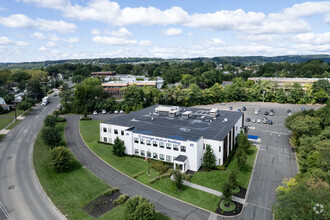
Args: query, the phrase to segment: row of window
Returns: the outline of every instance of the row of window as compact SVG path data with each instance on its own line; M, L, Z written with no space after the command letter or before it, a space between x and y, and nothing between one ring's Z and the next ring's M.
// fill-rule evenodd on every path
M111 133L111 129L109 128L108 130L107 127L103 127L103 132L108 133L106 132ZM118 134L118 129L114 129L114 134ZM122 129L120 132L122 136L124 136L124 132Z
M151 146L163 148L165 147L165 143L163 142L152 141L148 139L146 140L142 138L139 138L141 139L135 137L134 139L134 143L139 143L144 145L145 144L149 146ZM166 143L166 149L172 150L172 145L174 151L179 151L179 145L176 144ZM180 148L181 152L186 152L186 146L181 145Z
M153 159L165 160L165 156L164 154L160 154L153 152L155 153L152 153L148 151L147 152L144 150L135 149L135 155L145 156L149 158L151 158L151 155ZM172 162L172 156L168 155L166 155L166 161L168 162Z

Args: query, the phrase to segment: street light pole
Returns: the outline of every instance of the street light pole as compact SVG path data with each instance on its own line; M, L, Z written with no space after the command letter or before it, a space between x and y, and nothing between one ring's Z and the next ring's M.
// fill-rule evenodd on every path
M263 101L264 103L264 98L265 90L263 90Z

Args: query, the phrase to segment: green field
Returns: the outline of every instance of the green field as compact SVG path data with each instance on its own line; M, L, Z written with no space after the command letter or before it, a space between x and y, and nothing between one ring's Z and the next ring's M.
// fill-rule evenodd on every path
M191 180L191 182L216 190L221 191L221 187L222 183L228 180L228 178L230 171L234 170L238 171L237 159L235 156L233 160L229 165L228 167L225 171L213 170L215 171L205 172L199 172L195 173ZM237 173L237 182L239 186L246 188L248 188L249 183L257 151L257 147L251 147L249 150L247 157L247 163L243 170Z
M140 158L128 156L124 157L118 157L112 154L112 146L106 144L98 143L99 137L99 125L100 121L80 121L80 128L81 134L84 140L91 150L108 163L112 166L124 173L130 176L132 176L137 173L148 169L148 164L144 160L144 158ZM219 197L193 188L187 187L182 192L178 192L176 188L170 179L162 179L151 185L150 186L160 191L184 201L195 205L211 211L215 211L220 199ZM137 178L137 180L145 184L149 185L149 179L151 179L158 175L158 173L152 169L150 178L146 172Z
M1 116L12 116L14 119L15 115L15 111L13 111L3 114L0 115ZM16 115L17 117L24 112L23 110L19 110L17 108L16 112Z
M0 116L0 130L6 127L9 123L13 121L13 118L1 118Z
M44 144L41 138L41 131L37 137L34 147L33 156L33 163L40 182L44 190L55 205L68 219L95 219L87 213L81 208L99 196L104 191L110 187L110 186L98 178L86 169L77 161L73 169L70 171L62 173L57 173L49 167L48 160L50 152L49 147ZM125 203L98 218L99 219L124 219L124 214L123 212ZM61 129L64 137L65 123L57 123L57 127ZM163 220L170 219L162 214L157 213L157 219ZM63 137L62 145L66 146L65 140Z

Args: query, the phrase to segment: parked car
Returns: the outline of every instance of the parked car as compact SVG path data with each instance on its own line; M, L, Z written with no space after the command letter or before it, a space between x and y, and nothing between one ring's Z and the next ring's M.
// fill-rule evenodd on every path
M244 111L246 111L247 110L245 106L243 106L242 109Z
M269 115L272 116L274 115L274 112L270 111Z
M272 120L268 120L268 124L271 125L273 124L273 121Z
M106 110L104 108L102 111L102 114L106 114Z
M250 122L250 118L246 118L246 122Z
M292 112L290 109L286 111L288 112L286 113Z
M120 110L120 114L123 114L125 112L122 110Z
M114 113L117 114L118 114L118 110L115 110Z
M264 114L264 115L268 115L269 114L266 110Z
M256 110L255 113L255 115L258 115L259 113L260 112Z
M292 111L290 110L287 111L289 117L290 116L292 115Z
M302 106L301 111L305 111L305 108L303 107Z
M231 106L230 105L229 110L233 110L233 107Z
M258 118L257 123L261 123L261 119L259 119Z
M266 117L264 117L263 120L263 124L267 124L268 121Z
M241 109L237 109L238 112L241 112Z
M256 119L254 118L253 117L251 122L253 123L256 123Z
M110 110L109 113L109 114L113 114L114 112Z
M258 107L257 106L255 110L259 112L260 112L260 108Z
M93 111L93 114L96 115L97 115L97 111Z

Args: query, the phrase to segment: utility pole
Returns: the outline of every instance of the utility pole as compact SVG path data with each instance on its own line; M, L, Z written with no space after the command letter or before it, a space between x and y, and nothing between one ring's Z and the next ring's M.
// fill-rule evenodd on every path
M263 103L264 101L265 90L263 90Z

